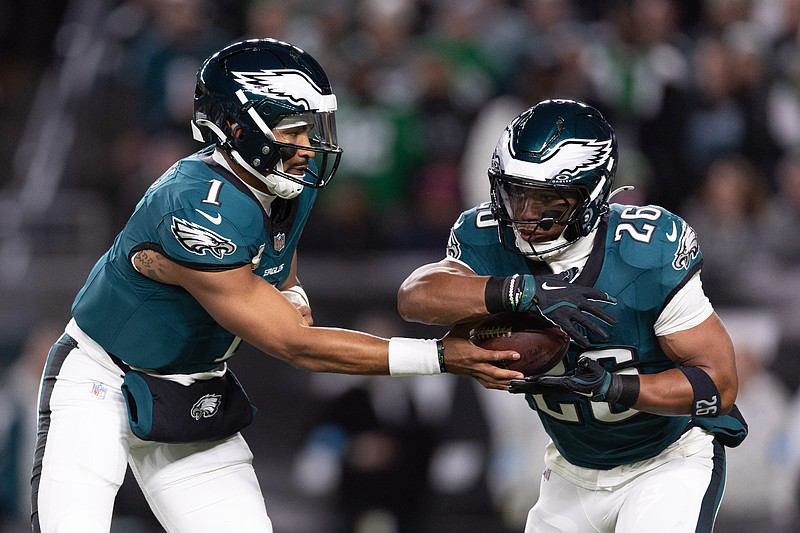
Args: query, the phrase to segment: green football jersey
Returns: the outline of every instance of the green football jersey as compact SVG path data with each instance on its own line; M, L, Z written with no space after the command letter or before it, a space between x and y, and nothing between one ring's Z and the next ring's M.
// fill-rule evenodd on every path
M300 234L316 198L317 190L308 187L294 200L274 199L269 215L244 183L210 158L213 148L209 147L176 163L150 186L110 248L95 264L72 306L72 313L80 328L107 350L132 366L156 370L162 373L194 373L216 368L224 355L230 356L238 342L234 335L221 327L185 289L153 281L136 271L132 264L132 257L142 249L156 250L177 263L196 270L221 271L250 265L254 273L278 288L287 279Z
M612 204L609 213L603 217L596 233L592 251L583 269L573 282L599 289L615 297L616 305L604 304L619 320L614 326L600 324L609 332L609 338L584 349L573 342L563 363L549 373L560 374L575 368L577 359L584 354L594 358L612 372L651 374L677 367L662 350L654 333L654 323L671 298L701 268L702 258L694 231L679 217L659 207ZM660 416L613 404L590 401L582 396L570 394L527 395L528 404L535 410L560 453L573 464L587 468L608 469L655 456L682 435L693 421L690 416ZM506 276L518 273L542 274L550 271L546 265L505 249L498 236L498 228L486 203L463 213L453 227L448 245L448 256L463 262L479 275Z

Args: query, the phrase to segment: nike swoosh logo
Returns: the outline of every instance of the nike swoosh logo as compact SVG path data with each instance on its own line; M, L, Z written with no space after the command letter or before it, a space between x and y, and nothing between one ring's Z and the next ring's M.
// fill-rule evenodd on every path
M222 218L220 213L217 213L216 216L213 216L208 213L198 209L194 209L196 211L203 216L213 224L218 225L222 222Z
M541 286L542 289L547 290L555 290L567 288L564 286L552 286L548 285L548 282L544 282Z
M675 242L677 238L677 228L675 223L673 220L672 224L672 228L671 232L666 235L666 238L671 242Z

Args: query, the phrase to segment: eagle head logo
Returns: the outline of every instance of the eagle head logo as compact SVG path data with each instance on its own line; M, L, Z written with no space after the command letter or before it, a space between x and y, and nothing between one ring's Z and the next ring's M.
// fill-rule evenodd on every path
M222 400L222 396L218 394L207 394L203 396L192 406L190 414L195 420L199 420L202 418L209 418L215 415L219 410Z
M691 227L684 223L682 226L681 233L677 249L674 255L672 266L675 270L685 270L689 268L693 259L699 254L699 247L695 231Z
M198 224L186 220L173 217L171 229L173 234L183 248L192 253L199 255L204 255L209 252L214 258L221 259L226 255L233 254L237 248L236 244L232 241Z

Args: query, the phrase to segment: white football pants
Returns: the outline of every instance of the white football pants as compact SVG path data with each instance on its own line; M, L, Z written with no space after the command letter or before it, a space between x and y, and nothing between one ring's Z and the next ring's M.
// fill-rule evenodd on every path
M217 533L221 531L272 532L272 527L252 464L252 453L240 433L219 442L183 444L154 443L139 440L129 429L126 406L120 388L122 383L121 372L97 346L77 345L65 336L51 350L44 372L39 401L39 430L34 460L32 486L32 521L34 533L109 533L114 501L129 465L154 514L168 533Z
M708 445L697 453L680 457L672 457L660 466L637 475L633 468L630 473L631 479L611 488L592 490L574 484L546 468L541 482L539 499L528 515L524 533L711 533L724 486L724 447L709 438Z

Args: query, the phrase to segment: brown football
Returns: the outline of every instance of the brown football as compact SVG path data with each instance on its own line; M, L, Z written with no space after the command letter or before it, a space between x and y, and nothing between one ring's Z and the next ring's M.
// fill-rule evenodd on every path
M518 371L527 376L545 373L557 365L567 353L570 339L560 328L542 317L528 313L498 313L490 316L475 326L470 332L470 340L475 344L486 349L499 350L515 350L521 355L520 360L503 362L501 366Z

